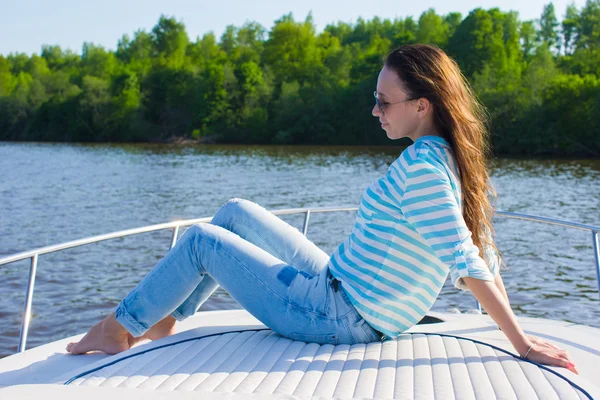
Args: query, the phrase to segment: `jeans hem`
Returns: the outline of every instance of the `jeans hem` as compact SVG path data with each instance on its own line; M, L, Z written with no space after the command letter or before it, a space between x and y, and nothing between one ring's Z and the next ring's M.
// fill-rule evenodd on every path
M177 310L174 310L171 314L176 320L181 322L182 321L186 319L187 317L182 314Z
M137 337L143 336L148 330L148 328L146 328L131 316L126 309L122 301L117 308L115 312L115 318L132 336Z

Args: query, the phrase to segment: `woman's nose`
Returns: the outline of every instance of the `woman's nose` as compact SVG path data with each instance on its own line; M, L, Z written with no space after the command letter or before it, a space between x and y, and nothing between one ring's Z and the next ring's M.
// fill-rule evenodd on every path
M377 105L376 103L373 107L372 111L372 115L375 117L377 117L381 114L378 106Z

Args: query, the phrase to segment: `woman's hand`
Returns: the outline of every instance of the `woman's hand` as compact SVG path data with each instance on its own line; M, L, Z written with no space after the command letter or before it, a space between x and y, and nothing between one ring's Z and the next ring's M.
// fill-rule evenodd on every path
M552 348L558 350L560 350L560 348L556 346L549 342L547 342L542 339L532 335L527 335L527 336L532 343L543 347Z
M534 336L528 335L529 339L533 342L533 346L527 356L527 359L535 362L541 364L563 367L568 369L576 374L579 374L578 370L566 351L560 349L552 344Z

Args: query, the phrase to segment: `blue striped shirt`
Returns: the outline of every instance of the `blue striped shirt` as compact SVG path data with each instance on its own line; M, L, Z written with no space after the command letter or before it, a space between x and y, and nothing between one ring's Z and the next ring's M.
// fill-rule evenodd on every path
M443 138L425 135L403 151L399 158L391 164L385 176L377 180L364 191L351 235L333 252L329 261L329 268L363 318L374 328L393 338L415 324L431 309L449 273L453 284L461 290L467 289L461 278L466 276L492 282L498 271L498 257L490 247L484 250L485 261L479 255L479 249L474 245L462 215L461 194L459 174L450 145Z

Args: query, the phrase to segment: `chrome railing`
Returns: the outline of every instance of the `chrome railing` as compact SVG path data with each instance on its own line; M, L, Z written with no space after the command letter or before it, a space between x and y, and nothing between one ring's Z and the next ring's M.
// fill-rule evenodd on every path
M38 261L38 256L85 245L118 238L167 229L172 229L170 248L175 245L180 227L188 226L199 223L209 222L213 217L195 219L183 220L131 229L76 240L19 253L0 259L0 266L27 259L31 260L26 296L18 348L18 352L25 352L31 316L31 308ZM550 218L510 212L496 212L496 216L543 223L591 232L594 252L598 291L600 296L600 227ZM305 214L302 233L307 236L310 214L346 211L357 211L357 207L325 207L323 208L296 208L270 211L276 215ZM476 307L481 310L478 302Z

